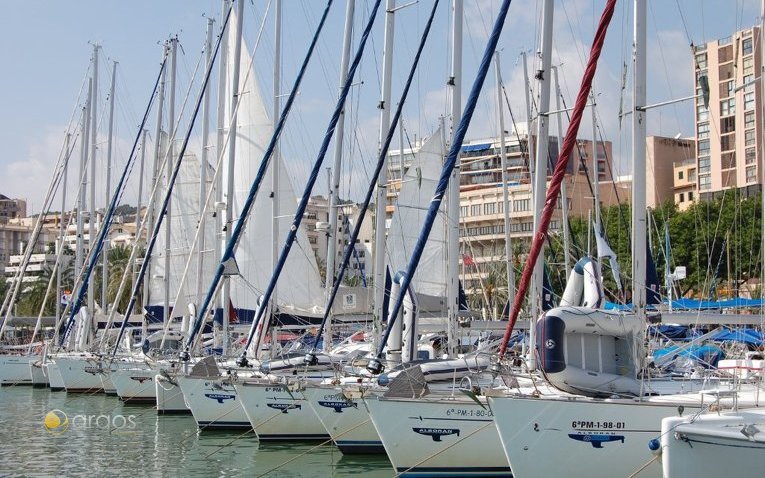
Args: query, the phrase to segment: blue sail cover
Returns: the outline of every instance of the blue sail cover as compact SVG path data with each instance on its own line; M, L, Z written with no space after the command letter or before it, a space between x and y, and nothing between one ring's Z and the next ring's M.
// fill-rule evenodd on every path
M653 305L661 303L661 298L659 293L660 289L660 284L655 264L649 247L647 253L646 278L646 305Z
M715 345L706 344L702 345L697 345L681 351L677 355L681 357L686 357L697 362L705 368L712 368L716 367L718 363L725 355L722 349ZM658 350L653 353L655 359L670 354L674 354L678 347L676 346L672 346Z

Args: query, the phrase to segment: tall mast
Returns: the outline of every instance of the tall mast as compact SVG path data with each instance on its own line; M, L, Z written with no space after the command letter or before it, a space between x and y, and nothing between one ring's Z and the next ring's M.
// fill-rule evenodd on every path
M508 300L515 295L514 271L512 257L512 247L510 231L510 217L509 213L510 207L508 189L508 181L505 136L505 131L502 95L502 82L499 52L495 52L495 58L497 89L497 102L498 120L500 144L500 160L502 171L503 219L505 243L506 270L507 278Z
M136 208L135 225L136 236L134 240L138 243L141 239L141 233L140 226L142 222L142 214L141 216L142 207L144 180L145 159L146 155L146 149L148 130L144 129L142 133L141 146L141 157L139 169L139 178L137 204ZM136 277L138 261L132 261L132 277ZM145 294L143 296L143 306L145 307L147 298ZM118 301L119 297L114 300ZM146 336L145 332L142 337ZM148 214L148 207L147 209L147 216Z
M227 90L228 80L227 76L228 60L228 36L225 29L229 27L222 23L220 33L220 52L218 58L219 67L218 72L217 110L216 121L217 128L216 149L217 165L221 165L223 156L226 150L226 131L228 126L225 106L227 99ZM226 211L220 211L218 205L224 204L224 181L228 179L221 172L216 174L217 179L215 185L215 228L216 234L223 231L225 218L223 217ZM222 257L225 249L225 241L216 239L216 245L215 258ZM224 18L229 8L229 0L221 0L221 18ZM214 333L217 332L217 326L214 326Z
M594 221L595 233L599 238L602 234L601 221L600 201L599 186L599 164L597 134L596 109L595 95L591 92L592 136L592 156L591 161L594 207ZM599 259L595 261L595 265L598 280L602 283L602 266L596 246L595 255ZM592 227L592 224L588 224L588 229Z
M646 182L645 159L645 153L646 119L644 106L646 102L646 0L634 0L634 36L633 40L634 56L634 69L632 125L633 180L632 187L632 262L633 292L632 299L636 312L638 320L645 320L646 294L646 207L645 186Z
M175 100L176 88L177 52L178 40L176 36L170 39L170 86L168 106L168 131L169 139L167 147L166 175L165 179L167 189L171 188L171 178L173 169L175 130ZM172 201L169 200L165 214L165 246L164 269L164 289L163 320L167 321L171 320L170 311L170 277L171 273L170 266L172 217L171 216L172 208Z
M234 177L235 151L237 140L237 102L240 92L240 86L239 82L242 44L242 34L244 11L244 1L240 1L237 7L237 20L233 59L231 83L232 93L230 100L232 114L229 127L228 162L227 175L225 182L226 194L225 198L226 208L224 214L224 225L225 231L223 239L223 248L229 242L234 224ZM222 344L224 356L228 351L228 332L230 321L230 278L225 277L222 286L222 309L223 323Z
M203 287L202 281L203 276L205 241L205 222L204 205L206 201L207 191L207 183L209 140L210 117L210 97L211 93L208 88L204 93L202 109L202 149L200 163L199 208L200 211L198 228L201 233L199 236L199 241L197 253L197 265L196 302L202 301ZM208 17L207 28L207 32L205 44L206 62L206 71L209 70L212 59L212 40L214 20Z
M98 65L99 67L98 52L101 46L97 43L93 45L93 62L92 85L90 107L91 111L90 116L90 172L89 183L90 195L88 229L88 249L91 250L94 245L94 241L96 234L96 201L95 197L96 193L95 183L96 175L96 155L98 139L97 138L98 116L97 112L98 106ZM91 315L95 313L94 307L95 299L95 281L90 281L88 288L88 308ZM101 304L103 308L105 304Z
M68 187L67 183L68 167L70 156L71 133L67 133L66 137L65 148L66 159L63 168L63 175L61 193L61 206L59 218L59 234L57 254L64 254L64 245L65 235L69 219L68 217L65 223L64 216L66 209L66 194ZM60 266L56 272L56 308L55 315L57 323L61 315L62 281L62 272ZM56 334L58 334L58 328L56 328Z
M79 202L77 208L77 232L75 262L75 278L79 278L81 274L84 260L84 212L86 208L86 196L87 167L89 142L90 114L90 106L92 90L92 79L88 79L88 91L86 103L83 109L83 118L80 149L81 149L80 166L78 177Z
M334 160L330 185L329 211L329 230L327 235L328 247L326 262L326 280L325 285L327 298L331 294L336 274L335 268L337 246L339 191L341 166L343 151L345 109L344 107L339 118L336 131ZM348 73L348 69L351 53L351 46L355 0L347 0L342 54L340 70L340 82L338 89L342 88ZM324 350L330 352L332 344L332 317L330 313L330 317L325 326L325 339ZM387 108L389 114L390 109L389 104Z
M540 49L538 54L541 64L535 76L539 83L539 91L536 148L536 154L534 164L533 183L534 235L538 231L546 194L547 167L549 152L549 119L548 115L550 102L550 75L552 44L554 0L545 0L543 6L543 20ZM530 294L531 325L529 329L529 337L531 352L529 356L529 366L532 370L536 368L535 345L535 323L540 311L541 297L543 293L544 254L540 254L534 265Z
M157 115L155 132L154 157L154 162L152 170L152 187L159 189L155 186L161 181L160 167L163 148L162 128L164 108L165 85L167 74L167 68L163 68L161 74L159 89L157 96ZM153 226L155 219L155 204L151 203L147 212L149 219L147 222L147 238L151 238L154 233ZM144 281L144 292L143 299L145 304L149 304L149 281ZM169 52L169 46L167 41L163 46L162 62L165 62ZM144 261L151 260L150 255L145 255Z
M571 268L570 245L568 214L568 199L566 183L565 177L561 184L561 216L564 244L564 253L565 275L567 278ZM554 77L556 97L556 110L560 112L562 107L561 104L561 93L559 83L558 71L557 67L551 67ZM562 126L562 114L556 114L557 124L558 139L559 145L563 143L565 133ZM578 168L575 164L574 169Z
M385 284L386 276L385 271L386 215L387 193L387 158L385 158L383 166L377 179L376 211L375 220L374 275L374 317L375 335L374 348L380 331L381 323L384 317L383 304L385 296ZM378 148L381 146L388 133L390 126L390 109L394 22L395 0L386 0L386 8L383 59L383 71L381 89L381 99L378 105L380 112L380 132Z
M112 67L112 74L109 98L109 118L107 148L106 180L105 189L105 202L108 208L108 203L111 197L111 167L113 140L113 129L114 121L115 85L117 62L114 61ZM102 281L101 302L104 312L108 314L108 301L107 297L108 281L108 260L109 240L108 235L102 247Z

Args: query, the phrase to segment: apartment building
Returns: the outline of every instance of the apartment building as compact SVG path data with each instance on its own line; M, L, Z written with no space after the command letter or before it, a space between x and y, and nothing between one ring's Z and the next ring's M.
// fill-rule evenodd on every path
M694 78L696 86L695 120L697 141L697 184L699 196L703 200L716 197L726 190L739 189L747 195L759 192L763 174L760 146L762 140L761 93L761 82L756 80L761 68L760 31L759 26L739 31L730 36L694 47Z

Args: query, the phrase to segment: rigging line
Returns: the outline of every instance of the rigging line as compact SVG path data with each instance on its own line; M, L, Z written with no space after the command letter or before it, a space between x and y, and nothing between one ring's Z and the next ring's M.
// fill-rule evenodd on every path
M484 84L492 58L504 26L511 0L503 0L499 12L483 53L478 72L473 84L461 118L458 125L454 130L452 141L439 180L417 243L407 266L406 272L400 286L402 291L408 290L424 250L426 239L432 229L439 208L447 190L451 174L456 165L467 130L473 117L480 93ZM390 310L390 319L383 338L381 340L375 359L371 360L366 368L371 372L379 374L382 370L381 358L395 322L403 305L404 300L407 294L401 293L396 299L394 306Z
M429 35L438 5L440 0L435 0L427 23L421 37L418 49L416 53L400 98L385 139L381 146L376 167L369 183L364 202L360 210L360 215L349 240L349 246L345 252L325 308L325 313L315 340L311 353L315 352L328 318L340 284L345 273L357 239L360 232L364 216L369 207L373 195L377 188L376 182L380 174L391 143L396 131L395 127L400 120L404 105L407 98L427 39ZM384 284L375 284L375 287L384 287ZM403 147L399 153L403 155ZM402 179L403 183L403 171L401 171Z
M240 217L236 222L225 251L217 268L201 308L199 309L181 358L186 361L190 358L189 353L194 337L198 332L206 315L206 311L209 306L223 275L224 268L227 261L234 258L234 254L240 237L259 189L267 170L276 145L278 141L289 113L291 109L311 57L314 51L330 10L333 0L328 0L320 21L304 59L300 70L295 80L278 122L275 128L257 172L257 176L251 185L248 196L243 205L240 212Z
M546 196L544 207L539 223L539 227L528 255L522 278L518 287L507 327L504 334L498 358L502 359L505 353L509 339L511 335L520 310L521 300L525 295L529 286L531 271L539 256L547 230L560 189L568 161L576 140L576 133L579 129L587 100L591 90L591 86L597 67L597 62L600 56L607 31L615 8L616 0L608 0L602 14L592 45L589 59L576 100L575 107L555 169L551 183Z
M269 304L276 282L282 271L302 221L309 197L317 179L338 122L342 112L354 78L364 52L366 44L377 16L381 0L376 0L373 6L346 77L344 83L328 125L323 140L296 211L293 221L268 285L256 314L243 351L237 363L243 366L247 364L246 354L253 341L256 330ZM230 250L230 244L235 241L233 235L226 252ZM237 223L238 228L242 221Z
M145 249L145 257L150 257L156 242L170 202L172 190L178 176L183 158L186 152L197 116L201 108L202 102L211 77L213 68L223 39L222 33L217 40L215 49L212 56L213 60L206 67L205 77L195 104L193 113L177 158L173 166L171 175L166 185L166 193L154 224L153 234ZM110 356L115 356L129 317L135 304L141 284L151 261L143 261L134 285L130 301L125 313L125 318L122 323L115 346ZM229 20L233 9L233 5L228 8L226 16L221 28L224 32ZM174 139L180 125L176 124L172 137ZM165 157L165 161L169 161L170 147ZM164 317L165 321L169 324L171 317ZM186 99L188 99L190 92L191 84ZM184 100L184 110L186 105L186 100Z
M680 8L679 0L675 0L675 5L676 3L677 8L688 42L691 47L693 46L693 42L690 34L689 31L686 20L681 7Z

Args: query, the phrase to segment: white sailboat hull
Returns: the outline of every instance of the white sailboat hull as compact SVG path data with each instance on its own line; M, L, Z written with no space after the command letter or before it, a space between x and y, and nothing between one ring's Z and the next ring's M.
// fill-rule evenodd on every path
M337 447L345 454L383 454L385 451L379 436L371 421L366 405L361 398L347 398L341 387L323 386L307 386L303 392L304 397Z
M182 391L186 405L190 410L199 428L204 430L215 429L250 429L251 425L243 408L236 389L230 384L220 379L200 378L185 376L180 376L177 381Z
M127 403L148 403L152 404L156 403L156 391L154 378L158 371L156 367L145 365L136 368L136 364L131 364L132 366L128 368L119 368L109 374L109 378L114 385L117 394L121 400Z
M101 379L102 373L102 369L101 364L98 358L90 354L81 354L58 355L54 359L58 366L66 391L72 393L100 392L104 390L104 386Z
M499 441L491 410L487 405L481 406L472 401L442 399L426 397L422 399L369 398L365 400L372 420L396 472L404 476L509 476L511 472Z
M39 356L17 355L2 355L0 358L0 385L4 386L19 385L32 385L32 378L30 370L30 363L40 358Z
M765 431L765 414L761 409L741 412L733 412L720 415L713 413L702 415L698 417L670 417L662 420L660 455L664 476L670 478L689 476L748 476L755 470L765 470ZM757 428L746 428L753 426Z
M47 360L43 365L43 370L48 380L49 385L51 391L65 391L65 385L61 373L59 369L58 364L51 360Z
M37 358L36 360L30 360L29 364L29 368L33 386L39 388L43 388L48 387L49 383L43 367L41 358Z
M176 380L171 377L166 376L161 373L156 375L154 380L155 386L156 407L158 414L187 414L192 412L186 404L182 391Z
M287 386L282 384L256 381L248 381L235 383L236 390L242 402L247 418L261 441L292 441L299 440L303 441L328 440L330 437L321 422L307 402L301 391L288 391Z

